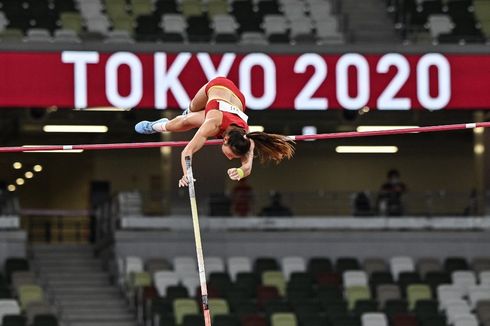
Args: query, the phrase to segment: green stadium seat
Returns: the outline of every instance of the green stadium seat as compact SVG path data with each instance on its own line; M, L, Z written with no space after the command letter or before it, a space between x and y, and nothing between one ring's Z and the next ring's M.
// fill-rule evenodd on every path
M199 313L199 309L196 301L192 299L188 299L182 298L184 299L175 299L173 302L173 309L175 320L178 325L182 325L184 317L188 315L196 315Z
M282 272L278 271L266 271L262 273L262 284L266 286L272 286L276 287L278 291L281 296L285 296L286 292L286 282Z
M230 309L228 304L226 300L224 299L214 298L212 298L208 300L209 308L211 312L213 317L223 315L227 315L230 313Z
M79 34L83 31L83 26L82 19L80 14L76 12L64 12L60 14L60 18L61 28L66 29L77 31L75 32Z
M271 326L297 326L298 324L296 316L292 313L276 313L271 316Z
M117 2L110 2L106 4L106 11L109 18L114 19L115 17L126 16L128 15L128 13L125 6L120 4Z
M126 16L119 16L112 18L112 23L114 31L115 30L121 30L126 31L131 35L133 34L134 30L134 21L132 17L128 15Z
M29 303L33 302L44 301L44 296L42 288L36 285L24 285L19 287L18 292L20 304L22 309L25 309Z
M181 10L182 14L186 17L193 17L202 16L203 14L203 10L202 6L203 6L202 2L198 0L183 0L181 4Z
M357 301L360 300L364 300L371 299L371 294L369 288L368 288L364 286L353 286L345 289L345 297L348 303L348 306L349 310L353 310Z
M208 15L210 18L216 15L218 15L227 14L229 9L228 4L226 0L209 0L208 3L207 7Z
M153 14L153 5L151 1L149 0L130 0L132 9L133 17L136 17L144 15L149 15Z
M432 299L432 297L431 290L429 286L424 284L412 284L407 287L407 297L409 305L409 309L412 310L414 309L417 301L422 300L428 300Z
M146 286L150 286L152 283L152 278L150 274L146 272L134 272L130 274L130 280L129 284L131 288L138 288Z

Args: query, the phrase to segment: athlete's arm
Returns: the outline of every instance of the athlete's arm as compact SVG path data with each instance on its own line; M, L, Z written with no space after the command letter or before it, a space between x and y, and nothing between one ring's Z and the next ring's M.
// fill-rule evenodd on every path
M249 151L241 158L241 164L242 164L240 168L244 173L243 177L241 177L238 173L236 168L229 169L228 172L229 175L232 180L239 180L248 176L251 174L253 162L254 154L254 145L255 147L254 141L250 139L251 144L250 147Z
M181 154L181 162L183 173L183 177L179 181L179 187L183 187L188 186L187 171L185 161L185 156L191 156L202 148L208 137L212 137L218 134L222 119L222 113L217 110L212 110L207 114L204 122L198 130L190 142L185 147Z

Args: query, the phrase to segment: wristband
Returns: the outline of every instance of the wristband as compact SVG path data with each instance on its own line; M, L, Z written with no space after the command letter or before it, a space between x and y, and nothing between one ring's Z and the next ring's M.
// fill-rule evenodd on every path
M241 168L237 168L236 170L239 176L239 179L242 179L243 178L245 173L244 172Z

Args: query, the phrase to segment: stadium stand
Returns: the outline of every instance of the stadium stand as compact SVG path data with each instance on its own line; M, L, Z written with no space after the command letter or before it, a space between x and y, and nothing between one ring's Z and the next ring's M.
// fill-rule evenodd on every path
M457 44L478 43L485 43L489 31L488 24L490 11L489 2L484 0L409 0L405 1L399 0L387 0L388 10L394 19L395 25L404 39L415 42L422 43L453 43Z
M209 1L193 0L176 1L172 0L92 0L88 1L76 0L61 1L57 0L24 1L2 0L0 4L0 29L2 41L16 41L23 37L26 42L60 42L99 41L105 40L110 43L128 42L132 39L143 42L198 42L235 43L241 39L244 44L291 43L321 44L345 42L344 31L344 21L334 1L328 0L289 1L285 0L263 0L254 2L247 0L236 0L232 1L216 0ZM66 31L59 35L59 29Z
M353 257L340 257L333 266L329 257L312 258L307 261L293 257L274 258L270 257L260 257L252 261L243 257L230 257L226 260L216 257L208 257L210 269L208 279L209 301L215 325L266 325L268 321L272 325L392 325L397 326L422 325L486 325L490 312L490 289L484 281L488 272L471 269L487 259L483 257L469 261L459 257L447 257L444 261L432 256L415 261L409 257L393 257L389 262L379 258L363 260L362 264ZM143 321L148 325L201 325L202 318L199 314L200 291L198 282L193 284L194 290L190 292L183 282L190 274L186 273L186 268L196 273L196 260L190 257L176 257L172 264L161 258L144 261L135 257L128 257L119 260L119 279L128 280L121 288L135 305L139 320ZM342 281L325 284L315 277L336 269ZM443 272L453 276L435 288L430 283L430 274ZM404 273L417 274L417 284L411 284L403 281ZM423 274L411 267L423 265L435 267ZM137 281L141 272L151 276L151 283L146 277L144 282ZM369 272L364 266L373 266L377 266ZM453 270L457 266L469 268L464 270ZM387 269L389 265L397 267L391 272ZM348 265L356 270L344 269Z

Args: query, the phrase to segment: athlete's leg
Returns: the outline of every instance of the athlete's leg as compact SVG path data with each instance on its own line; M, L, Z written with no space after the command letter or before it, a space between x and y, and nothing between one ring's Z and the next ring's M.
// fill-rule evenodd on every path
M159 132L172 131L172 132L185 131L200 127L204 121L205 114L204 109L208 99L206 92L206 84L199 89L199 90L191 101L189 109L185 110L183 114L171 120L164 118L154 121L142 121L135 125L136 132L143 134L151 134Z
M191 101L191 102L189 107L191 112L196 112L204 110L208 100L208 96L206 92L206 85L203 85L196 94Z
M135 131L141 134L151 134L159 132L174 132L185 131L196 128L200 127L204 121L205 115L205 111L201 111L197 112L192 112L188 114L178 116L171 120L164 118L154 121L142 121L135 125Z
M185 115L178 116L171 120L167 122L164 126L164 131L174 132L185 131L200 127L203 123L205 119L205 111L202 110L197 112L191 112Z

